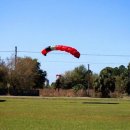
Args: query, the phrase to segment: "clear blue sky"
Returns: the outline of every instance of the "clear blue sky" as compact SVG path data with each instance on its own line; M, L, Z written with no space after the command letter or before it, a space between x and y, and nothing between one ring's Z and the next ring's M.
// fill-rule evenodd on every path
M22 57L29 56L33 58L37 58L41 65L41 69L48 71L48 78L51 82L56 79L55 74L61 74L68 70L71 70L80 65L83 64L87 67L87 64L90 64L90 68L93 72L98 73L106 66L117 67L122 64L127 66L130 61L130 57L124 56L125 57L117 56L119 57L111 56L94 56L88 54L93 54L95 55L99 54L104 55L130 55L130 0L0 0L0 51L7 51L14 50L14 47L17 46L19 51L35 51L40 53L27 53L18 52L18 56ZM77 59L70 55L66 54L58 54L60 55L50 53L45 57L39 52L44 48L50 45L55 45L60 44L72 46L76 48L83 54L87 54L89 55L81 55L80 59ZM0 52L0 55L2 59L9 57L15 53Z

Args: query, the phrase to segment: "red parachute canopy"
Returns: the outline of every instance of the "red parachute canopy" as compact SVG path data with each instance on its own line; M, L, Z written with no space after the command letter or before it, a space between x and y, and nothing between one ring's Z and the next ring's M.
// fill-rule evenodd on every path
M57 45L53 47L50 46L42 50L41 53L46 56L48 52L55 50L64 51L69 53L73 55L74 57L79 58L80 56L80 54L76 49L69 46L59 45Z

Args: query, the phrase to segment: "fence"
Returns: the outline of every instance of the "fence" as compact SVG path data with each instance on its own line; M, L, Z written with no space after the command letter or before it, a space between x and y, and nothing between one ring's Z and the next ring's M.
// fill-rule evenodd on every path
M34 90L36 89L31 90L21 89L14 89L10 88L12 89L0 89L0 95L7 95L20 96L39 96L39 90Z

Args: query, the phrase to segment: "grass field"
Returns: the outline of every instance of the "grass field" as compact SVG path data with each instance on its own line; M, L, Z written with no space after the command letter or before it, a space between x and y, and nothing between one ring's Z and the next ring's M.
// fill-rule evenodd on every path
M0 97L0 130L130 130L130 100L116 99L90 99L58 98L20 98Z

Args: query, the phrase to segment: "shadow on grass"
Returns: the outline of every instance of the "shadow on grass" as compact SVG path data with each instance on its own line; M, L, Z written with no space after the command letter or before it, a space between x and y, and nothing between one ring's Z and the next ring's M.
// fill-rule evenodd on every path
M83 104L118 104L120 103L114 102L83 102Z
M0 98L0 102L5 102L7 100L1 100Z

